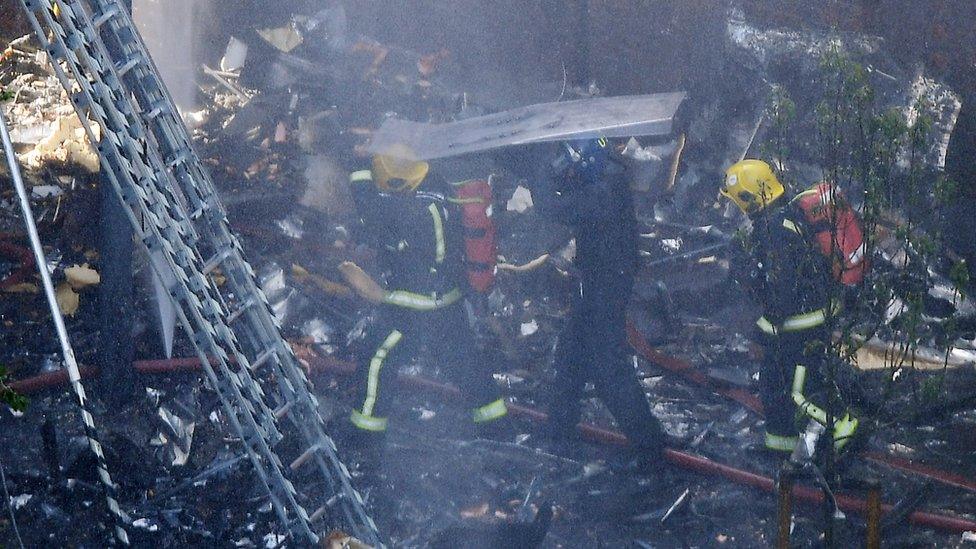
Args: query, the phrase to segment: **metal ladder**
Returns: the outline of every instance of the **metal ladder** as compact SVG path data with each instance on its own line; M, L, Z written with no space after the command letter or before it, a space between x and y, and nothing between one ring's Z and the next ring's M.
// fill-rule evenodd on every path
M362 541L382 547L382 539L325 429L311 385L288 344L283 339L277 322L236 237L229 230L227 219L209 174L193 150L189 134L125 7L117 0L20 0L59 80L68 93L92 143L97 143L103 168L147 252L160 260L151 262L161 280L175 280L168 290L177 307L178 320L191 339L205 372L272 503L275 512L297 544L314 544L319 538L316 524L334 524L340 520ZM220 285L213 279L218 268L226 280ZM282 430L280 423L285 417L289 420Z

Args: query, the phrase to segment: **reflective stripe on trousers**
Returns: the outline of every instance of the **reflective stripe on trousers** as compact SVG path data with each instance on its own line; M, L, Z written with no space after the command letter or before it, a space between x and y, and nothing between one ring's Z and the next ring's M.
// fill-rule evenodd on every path
M387 418L377 418L372 415L375 407L379 388L379 378L384 363L388 355L402 339L402 333L397 330L393 330L376 351L369 364L366 397L361 411L353 410L350 419L353 424L362 429L373 431L381 431L386 430Z
M827 426L827 414L823 409L817 406L803 394L807 370L805 366L797 365L795 369L791 393L794 403L809 417L822 425ZM854 436L860 421L847 411L842 418L835 418L833 436L836 449L841 449Z
M370 416L366 416L354 409L349 417L354 426L363 430L378 432L386 431L388 422L387 418L378 418Z

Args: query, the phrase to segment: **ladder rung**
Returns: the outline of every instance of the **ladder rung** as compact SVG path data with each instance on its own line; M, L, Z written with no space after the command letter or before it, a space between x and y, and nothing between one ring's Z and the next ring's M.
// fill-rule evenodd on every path
M276 420L281 420L291 409L296 403L297 401L291 400L274 411L274 415Z
M269 359L275 356L274 348L269 348L264 351L256 357L255 361L251 363L250 367L251 371L255 371L262 367Z
M123 64L116 65L116 69L120 77L124 76L128 72L142 62L141 56L136 55L126 60Z
M252 296L238 306L236 310L228 316L226 323L230 324L234 322L243 315L245 311L256 303L256 301Z
M199 207L190 213L191 219L196 220L200 219L206 211L212 207L209 204L203 203Z
M188 156L188 152L186 149L182 149L166 160L166 164L167 168L172 168L181 163L187 160Z
M229 247L225 247L209 259L205 264L203 268L203 274L208 275L230 256L232 249Z
M290 464L290 468L293 470L296 470L310 460L315 453L321 450L321 444L316 444L310 447Z
M309 518L309 522L315 522L325 514L328 510L328 505L323 505L312 513Z
M114 17L119 13L117 5L112 5L107 8L107 10L95 17L92 22L95 28L99 28L105 23L109 20Z
M168 107L164 104L166 103L161 101L154 104L151 110L145 112L144 116L149 119L154 119L164 113L169 112Z

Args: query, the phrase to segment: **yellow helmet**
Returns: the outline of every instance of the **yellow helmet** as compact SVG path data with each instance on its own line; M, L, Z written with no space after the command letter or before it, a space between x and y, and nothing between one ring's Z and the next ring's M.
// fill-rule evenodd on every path
M751 214L762 210L770 205L783 195L785 191L784 187L778 180L769 164L760 160L748 159L733 164L726 172L725 182L720 193L731 200L746 214Z
M382 154L375 155L372 160L374 184L383 191L391 192L412 191L420 185L429 172L429 164L425 162L416 160L416 155L412 150L404 145L397 144L390 147Z

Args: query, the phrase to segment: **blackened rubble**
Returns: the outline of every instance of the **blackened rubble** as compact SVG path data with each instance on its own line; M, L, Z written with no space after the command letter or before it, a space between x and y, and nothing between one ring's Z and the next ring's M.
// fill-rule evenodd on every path
M375 252L356 238L354 206L345 181L369 135L391 112L404 119L440 122L561 97L581 98L593 90L547 78L513 91L468 90L464 62L437 48L423 54L347 31L337 13L296 10L304 43L286 53L259 43L255 30L287 26L285 20L252 20L240 37L261 54L219 77L201 74L200 110L184 114L265 291L288 339L308 369L338 446L382 531L395 547L486 546L540 539L543 547L608 546L763 546L775 543L776 498L722 480L663 465L653 474L629 471L614 447L584 443L554 446L543 438L545 427L518 418L511 441L478 440L459 428L467 411L437 390L401 390L400 420L391 431L381 478L363 476L344 425L353 401L352 376L336 373L356 365L353 352L371 310L343 281L337 265L350 260L375 273ZM643 264L629 314L642 338L666 354L694 363L715 387L755 391L758 353L747 337L757 313L730 281L727 262L739 220L715 204L715 182L744 149L760 150L771 136L761 120L766 94L725 81L723 98L693 93L669 139L644 140L649 185L635 194ZM93 404L136 545L275 547L284 534L213 394L196 371L141 374L139 391L121 406L106 404L110 383L93 381ZM516 266L552 252L544 266L525 273L500 271L483 319L497 382L514 403L545 408L542 395L553 377L552 348L565 323L573 290L571 262L556 257L572 235L523 201L508 202L531 184L526 165L548 161L541 146L431 162L448 180L491 177L500 257ZM73 399L57 387L32 393L25 414L2 413L3 465L17 523L26 546L105 544L108 525ZM976 322L972 302L945 295L950 273L946 264L932 264L924 324L933 370L906 370L886 405L892 419L872 434L866 450L922 462L970 479L976 477L974 426L974 333L963 333L948 368L941 368L939 336L947 318L969 327ZM44 156L30 161L31 150L74 115L66 98L29 40L0 65L0 86L16 95L2 107L14 126L55 280L67 283L66 269L87 264L100 271L95 242L98 176L82 158ZM888 56L885 41L857 34L834 37L817 28L766 29L737 12L728 21L728 64L743 65L771 85L803 90L822 52L810 44L838 44L857 61L876 68L873 81L891 87L884 97L907 111L921 94L930 94L939 132L925 156L931 168L943 167L960 100L947 86ZM773 478L779 461L761 452L763 419L748 408L634 354L634 363L656 418L693 453ZM17 381L59 370L58 348L32 274L0 293L0 361ZM882 478L885 501L975 520L976 491L941 486L866 459L848 459L841 471L840 491L864 496L866 478ZM139 360L165 358L148 274L140 279L133 330ZM81 364L96 364L97 292L79 288L77 313L67 319ZM890 545L960 545L960 535L891 524L884 540ZM0 243L26 246L5 182L0 190ZM824 524L819 511L799 507L793 539L816 546ZM878 404L886 376L864 355L856 382ZM864 518L849 513L838 534L841 545L860 544L864 534ZM609 414L594 396L585 402L582 421L613 428ZM446 380L432 360L420 359L403 374ZM0 278L17 271L19 256L0 246ZM679 134L687 139L672 187L665 189ZM798 143L800 172L812 171L810 143ZM185 336L178 329L172 356L193 356ZM8 517L0 515L0 541L16 544ZM942 390L935 401L917 397L936 382ZM53 426L58 441L41 444L43 425ZM876 349L898 333L880 330ZM146 259L139 257L134 269L147 274ZM898 257L882 258L897 268Z

